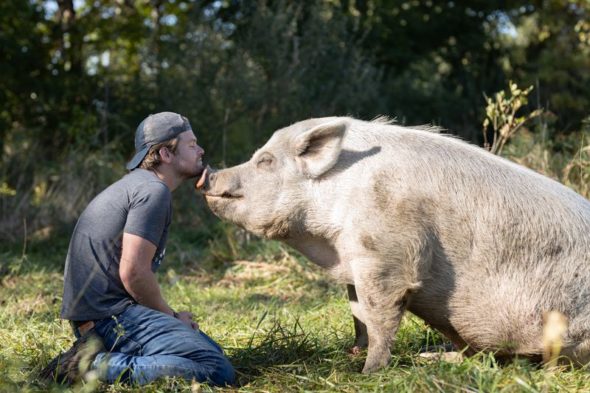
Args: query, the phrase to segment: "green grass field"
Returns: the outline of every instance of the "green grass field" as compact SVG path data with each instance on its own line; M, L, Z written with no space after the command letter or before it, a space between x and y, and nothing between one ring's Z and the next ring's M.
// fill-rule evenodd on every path
M73 340L68 324L58 318L61 301L63 260L67 247L67 236L50 243L39 242L0 250L1 266L0 281L0 391L17 392L27 391L142 392L226 390L244 392L325 391L359 392L385 391L396 392L590 392L590 374L585 370L558 369L549 371L518 359L507 365L498 365L492 355L484 354L455 363L424 359L419 356L420 347L444 342L440 335L409 314L405 317L398 333L391 365L378 373L367 375L360 374L365 354L351 355L347 351L353 344L352 320L344 288L330 281L320 270L279 243L254 240L247 245L237 244L231 235L226 242L194 243L189 234L172 233L167 260L158 273L165 295L173 307L193 311L202 329L223 345L238 371L239 388L217 389L176 379L161 380L147 386L103 385L92 379L75 387L47 386L36 381L35 375L53 357L70 346ZM238 246L242 254L229 256Z

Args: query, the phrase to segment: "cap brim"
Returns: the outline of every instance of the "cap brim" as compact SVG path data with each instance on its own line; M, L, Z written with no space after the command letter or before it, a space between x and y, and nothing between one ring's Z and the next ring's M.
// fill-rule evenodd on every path
M132 170L136 168L140 165L142 161L145 157L149 150L149 146L146 146L134 155L134 157L127 163L126 167L128 170Z

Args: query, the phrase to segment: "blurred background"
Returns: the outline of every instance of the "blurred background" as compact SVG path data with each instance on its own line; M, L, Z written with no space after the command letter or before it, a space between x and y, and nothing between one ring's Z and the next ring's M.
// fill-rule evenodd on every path
M368 120L383 114L405 125L434 124L466 140L492 150L565 183L588 198L590 177L590 0L459 0L451 1L417 0L202 1L192 0L12 0L0 2L0 241L6 244L66 238L81 211L93 196L125 173L124 164L132 156L135 127L147 114L169 110L188 116L212 166L232 165L245 160L277 129L308 117L348 115ZM175 227L211 238L213 221L189 183L175 194Z

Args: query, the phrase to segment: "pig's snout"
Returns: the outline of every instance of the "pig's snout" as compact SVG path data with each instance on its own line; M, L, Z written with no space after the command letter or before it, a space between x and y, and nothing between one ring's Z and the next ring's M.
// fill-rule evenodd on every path
M240 190L240 181L236 176L232 176L232 174L225 171L219 171L208 168L208 169L197 183L196 187L203 192L206 197L220 198L225 199L242 197Z

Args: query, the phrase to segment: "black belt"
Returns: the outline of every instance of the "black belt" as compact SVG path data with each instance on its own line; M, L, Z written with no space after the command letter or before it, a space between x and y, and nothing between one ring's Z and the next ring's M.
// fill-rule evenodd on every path
M72 321L72 325L74 329L77 336L81 337L88 333L89 331L95 327L95 325L94 321Z

